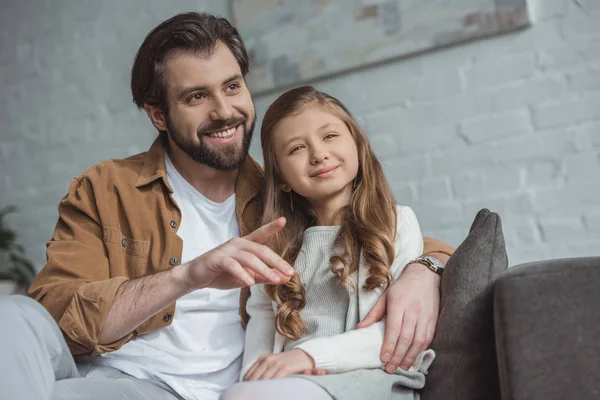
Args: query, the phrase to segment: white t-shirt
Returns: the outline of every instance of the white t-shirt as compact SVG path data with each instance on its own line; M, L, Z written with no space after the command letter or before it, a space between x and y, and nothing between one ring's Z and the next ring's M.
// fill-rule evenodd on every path
M115 352L104 354L92 362L113 367L138 378L157 379L165 383L186 399L218 399L221 391L238 381L241 367L245 333L239 317L239 289L230 290L202 289L193 292L177 300L175 318L170 326L136 337ZM235 213L235 194L220 204L211 201L201 194L180 175L168 157L166 157L167 177L174 192L173 197L183 214L177 234L183 239L182 263L186 263L232 238L241 235Z

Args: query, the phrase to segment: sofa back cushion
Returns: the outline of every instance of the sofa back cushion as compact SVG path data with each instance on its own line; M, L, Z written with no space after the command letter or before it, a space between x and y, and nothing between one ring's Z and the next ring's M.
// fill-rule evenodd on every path
M493 311L493 285L497 277L509 268L500 217L484 208L477 215L472 225L468 236L457 249L446 265L441 284L441 308L435 336L431 345L436 353L436 358L429 370L425 387L420 393L422 400L493 400L500 399L500 390L495 345Z

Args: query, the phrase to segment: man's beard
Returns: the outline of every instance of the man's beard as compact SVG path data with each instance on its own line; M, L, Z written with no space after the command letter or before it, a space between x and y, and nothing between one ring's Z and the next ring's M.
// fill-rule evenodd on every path
M233 118L226 121L215 121L209 125L201 127L197 132L199 143L196 143L186 138L178 132L173 124L168 112L166 114L166 123L169 135L176 145L195 161L221 171L231 171L240 168L243 164L248 154L251 141L256 120L252 121L249 127L246 126L247 118L241 117ZM229 145L223 145L222 151L217 151L209 148L203 142L205 134L209 132L215 132L227 126L231 127L239 125L243 135L241 147L237 147L237 143Z

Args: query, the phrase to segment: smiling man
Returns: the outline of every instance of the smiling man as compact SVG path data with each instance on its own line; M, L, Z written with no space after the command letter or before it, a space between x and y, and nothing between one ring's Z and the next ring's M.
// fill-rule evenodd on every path
M210 57L205 59L184 51L173 52L167 60L164 78L169 84L170 104L164 109L145 104L143 106L157 128L167 132L172 144L169 148L176 152L184 152L194 161L217 171L234 171L241 167L248 153L255 121L255 114L249 92L245 88L245 83L234 56L225 44L217 43L214 48ZM208 85L196 85L197 76L215 77L221 80L212 83L217 85L217 90L223 91L223 97L217 97L214 107L208 93L214 89ZM181 155L173 155L177 158L186 157Z
M282 219L258 228L262 210L259 194L263 183L261 167L247 154L256 118L254 106L244 78L248 70L248 57L240 36L227 20L203 13L185 13L163 22L147 35L136 56L130 81L134 102L145 111L160 134L148 151L126 159L101 162L71 181L69 191L59 204L59 220L47 249L47 263L30 288L31 299L13 295L0 299L1 398L21 399L217 399L222 391L239 379L244 340L245 304L248 286L257 283L286 284L294 269L263 244L285 226ZM417 354L431 342L439 304L439 275L415 262L389 290L388 321L396 319L387 331L382 357L391 365L409 367ZM427 240L424 248L444 261L452 250L439 241ZM385 305L383 301L372 313L370 322L383 316Z

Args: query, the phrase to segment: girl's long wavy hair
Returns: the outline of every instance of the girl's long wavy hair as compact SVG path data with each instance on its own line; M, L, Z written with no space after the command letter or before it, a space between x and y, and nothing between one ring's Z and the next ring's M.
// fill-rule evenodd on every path
M357 146L359 162L359 171L354 181L350 204L338 210L341 226L335 243L344 249L342 253L331 257L332 270L344 285L348 283L348 276L358 269L362 257L369 270L369 275L364 286L364 290L372 290L378 287L385 289L392 282L389 270L395 256L394 243L396 232L396 207L392 192L384 175L383 170L372 149L366 134L344 105L338 99L307 86L290 90L279 97L268 109L263 120L261 132L261 144L264 157L265 176L263 224L284 216L287 220L286 227L273 238L268 245L292 266L295 262L302 244L304 231L318 222L307 200L293 191L287 192L282 191L283 181L277 165L274 150L274 130L281 120L299 113L306 107L318 107L343 121L349 130ZM276 319L276 330L288 339L297 340L306 332L307 327L299 314L305 305L304 289L297 272L286 285L266 285L266 291L270 298L278 304Z

